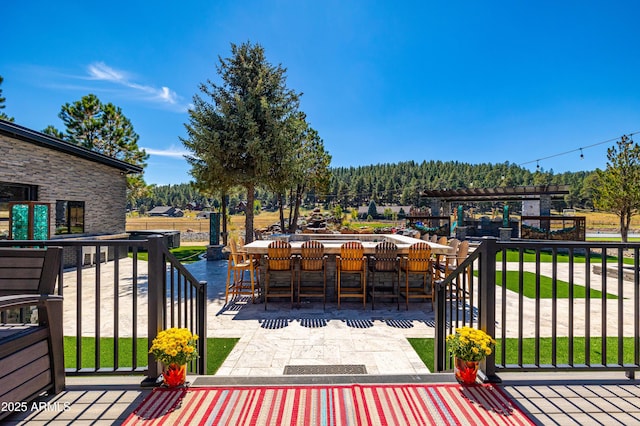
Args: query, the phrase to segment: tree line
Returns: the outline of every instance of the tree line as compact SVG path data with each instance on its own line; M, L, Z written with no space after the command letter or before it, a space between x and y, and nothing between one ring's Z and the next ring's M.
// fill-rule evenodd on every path
M343 208L368 205L371 200L380 205L404 205L423 206L429 202L419 195L426 190L484 188L536 185L569 185L569 194L560 202L563 208L593 208L593 203L587 177L594 172L570 172L559 174L542 170L533 172L511 163L489 164L472 164L453 161L446 162L430 159L426 159L420 162L410 161L393 164L381 164L368 166L335 168L331 169L331 177L330 192L326 194L314 194L319 199L323 199L340 204Z
M330 180L328 191L307 191L303 197L302 206L306 208L318 206L331 210L338 205L343 211L369 205L372 200L378 206L392 205L427 206L429 201L419 195L424 190L433 189L488 188L492 187L537 185L546 184L569 186L569 193L561 200L554 201L556 209L568 208L593 209L592 189L588 186L595 172L580 171L557 174L550 172L533 172L515 165L506 164L472 164L457 162L444 162L436 160L425 160L419 163L414 161L353 167L329 168ZM220 197L207 197L192 183L152 186L148 195L139 199L131 206L143 213L157 206L168 205L185 209L189 208L219 210L221 203ZM254 210L277 210L278 201L274 193L265 188L257 187L254 193ZM228 204L231 214L240 212L237 206L247 200L244 192L237 189L228 192ZM286 206L289 200L285 199Z

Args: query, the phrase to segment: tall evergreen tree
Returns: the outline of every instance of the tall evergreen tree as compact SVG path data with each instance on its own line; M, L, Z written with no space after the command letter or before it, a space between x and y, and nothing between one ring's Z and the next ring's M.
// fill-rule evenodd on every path
M73 103L68 103L62 106L59 117L66 126L66 131L63 135L63 139L69 142L137 166L145 167L148 156L144 149L138 148L139 135L135 132L131 121L123 114L121 109L110 103L104 104L94 94L90 94ZM142 174L127 175L128 196L129 202L134 203L137 198L143 197L147 190ZM57 137L59 132L51 125L44 130Z
M65 139L65 134L61 131L52 125L48 125L42 132L43 133L57 138L63 140Z
M609 148L607 152L607 166L605 170L596 169L597 179L594 187L595 205L598 209L615 213L619 218L621 238L623 242L628 242L628 234L632 216L640 212L640 154L640 146L627 136L623 136L614 146Z
M299 216L303 194L309 189L325 192L330 178L329 167L331 156L325 151L322 139L319 136L318 132L313 129L309 128L303 133L301 143L296 149L290 177L289 215L288 232L295 233L297 229L297 220Z
M63 105L58 116L66 126L65 140L91 150L101 146L100 136L102 125L102 110L100 100L94 94L90 94L73 103L67 103Z
M194 108L189 111L190 123L186 125L188 138L182 140L186 148L193 152L191 158L192 164L200 164L193 177L202 178L202 173L212 173L206 181L211 182L218 178L245 188L247 205L245 227L247 243L253 240L253 209L256 186L267 183L273 175L273 169L283 160L282 156L290 142L287 138L291 128L291 121L298 119L299 95L285 86L285 69L280 65L274 66L267 62L263 47L248 42L240 45L231 44L231 58L220 58L217 70L222 83L217 84L209 80L199 87L205 99L198 95L194 96Z
M372 200L369 204L368 209L368 216L375 219L378 216L377 211L377 206L375 202L375 201Z

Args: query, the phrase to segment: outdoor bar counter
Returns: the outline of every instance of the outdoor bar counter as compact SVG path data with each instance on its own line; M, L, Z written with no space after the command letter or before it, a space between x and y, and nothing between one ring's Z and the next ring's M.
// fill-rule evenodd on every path
M325 254L332 255L336 255L340 254L340 248L343 243L350 241L361 241L366 255L370 255L375 254L375 248L378 243L384 241L388 241L396 244L400 254L407 254L410 246L415 243L420 242L426 242L431 248L433 254L440 255L450 254L452 250L448 245L443 245L406 236L395 234L296 234L290 235L286 235L272 236L270 240L256 240L244 246L244 248L249 254L262 255L266 255L268 250L268 246L274 239L280 239L288 241L292 247L292 253L299 254L304 241L313 240L320 241L324 246Z

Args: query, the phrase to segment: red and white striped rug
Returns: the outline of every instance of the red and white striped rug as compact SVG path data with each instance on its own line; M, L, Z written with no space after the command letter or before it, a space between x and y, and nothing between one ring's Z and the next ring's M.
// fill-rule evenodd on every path
M534 424L510 400L499 388L489 385L464 386L457 384L397 384L393 385L282 386L230 387L197 387L172 390L159 388L154 390L125 422L126 425L148 424L191 425L410 425L530 425Z

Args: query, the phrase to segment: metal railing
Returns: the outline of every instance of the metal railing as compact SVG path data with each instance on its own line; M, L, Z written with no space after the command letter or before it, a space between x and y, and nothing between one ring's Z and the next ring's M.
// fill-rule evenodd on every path
M71 240L59 239L43 241L0 241L0 247L32 247L63 246L64 254L58 277L57 292L64 297L64 327L67 375L96 374L146 374L148 381L154 381L161 373L160 366L149 352L150 343L160 330L172 327L184 327L198 335L199 358L190 366L190 370L198 374L206 374L206 282L198 281L167 249L161 236L150 236L145 240L103 240L93 239ZM142 260L144 251L149 261Z
M502 242L486 238L455 271L437 284L435 362L436 371L452 369L452 361L446 351L446 335L453 333L455 328L465 325L482 329L498 340L496 351L484 361L483 370L489 380L499 380L497 373L504 371L623 371L631 378L640 367L640 270L639 259L640 243L622 243L549 241L519 241Z
M482 329L498 340L496 351L483 362L482 371L491 380L499 380L497 374L503 371L557 371L589 370L624 371L631 377L640 367L640 244L521 240L506 242L486 237L453 272L437 283L435 310L435 371L444 371L454 367L446 349L445 337L463 324ZM162 237L151 236L146 240L90 240L0 241L0 246L64 246L65 259L58 276L58 293L65 297L64 325L68 359L73 359L66 374L127 373L145 373L150 381L160 375L160 367L148 353L149 343L160 330L170 327L186 327L199 336L198 348L200 357L191 367L191 371L205 375L206 357L206 283L197 281L164 246ZM146 249L148 259L145 263L141 258Z

